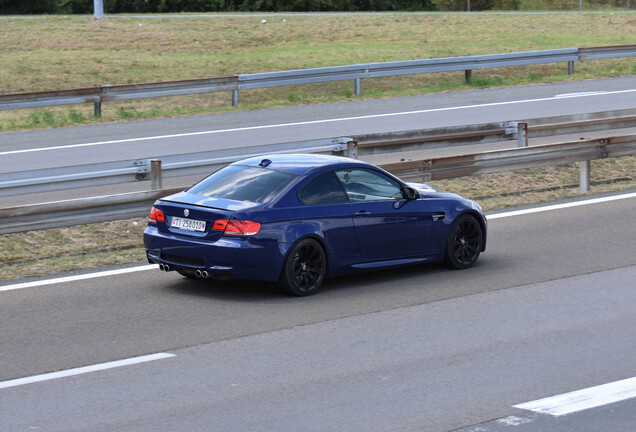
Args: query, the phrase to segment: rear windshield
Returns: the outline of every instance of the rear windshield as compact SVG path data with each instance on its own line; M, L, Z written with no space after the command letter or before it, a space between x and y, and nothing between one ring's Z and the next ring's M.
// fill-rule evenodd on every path
M264 203L269 201L273 198L296 177L294 174L262 168L239 166L227 166L216 172L190 188L187 192L210 197L215 197L232 200L259 203Z

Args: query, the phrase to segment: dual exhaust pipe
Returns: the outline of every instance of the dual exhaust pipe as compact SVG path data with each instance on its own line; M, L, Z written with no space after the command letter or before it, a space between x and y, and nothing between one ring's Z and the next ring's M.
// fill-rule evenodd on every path
M208 271L204 270L197 269L195 272L195 275L197 278L206 279L210 276L209 275ZM173 270L175 269L171 268L169 264L160 263L158 268L162 271L168 272Z
M209 277L209 273L205 270L201 270L197 269L195 272L195 276L198 278L206 279Z

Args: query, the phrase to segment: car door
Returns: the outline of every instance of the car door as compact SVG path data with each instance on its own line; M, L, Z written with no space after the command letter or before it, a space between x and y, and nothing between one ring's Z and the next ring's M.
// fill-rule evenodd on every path
M336 170L336 175L342 184L350 200L356 236L361 255L365 257L387 259L425 254L430 251L432 216L424 200L406 199L402 185L394 179L379 171L366 168L348 168Z
M329 255L357 257L359 253L351 213L351 206L344 190L333 172L327 172L316 177L307 182L299 191L298 198L302 206L288 209L289 218L292 224L301 224L303 228L293 228L303 234L309 232L322 236L324 240ZM332 263L333 268L337 267L337 263Z

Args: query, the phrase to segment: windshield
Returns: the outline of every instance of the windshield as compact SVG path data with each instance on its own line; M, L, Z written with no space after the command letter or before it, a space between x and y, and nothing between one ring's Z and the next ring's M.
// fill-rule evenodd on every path
M266 203L276 196L284 187L290 183L295 176L294 174L262 168L239 166L232 165L221 169L190 188L187 192L199 195L239 201L245 201L257 203Z

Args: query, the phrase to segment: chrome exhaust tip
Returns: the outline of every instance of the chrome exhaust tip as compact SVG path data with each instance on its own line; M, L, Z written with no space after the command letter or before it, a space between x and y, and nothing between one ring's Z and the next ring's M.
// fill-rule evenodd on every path
M169 265L168 264L164 264L164 271L167 272L171 271L171 269Z
M165 269L164 264L160 263L159 266L160 271L165 271Z
M201 278L202 276L202 274L201 270L197 269L195 272L195 276L198 278Z
M207 271L206 272L205 270L201 272L201 276L203 279L207 279L209 275Z

